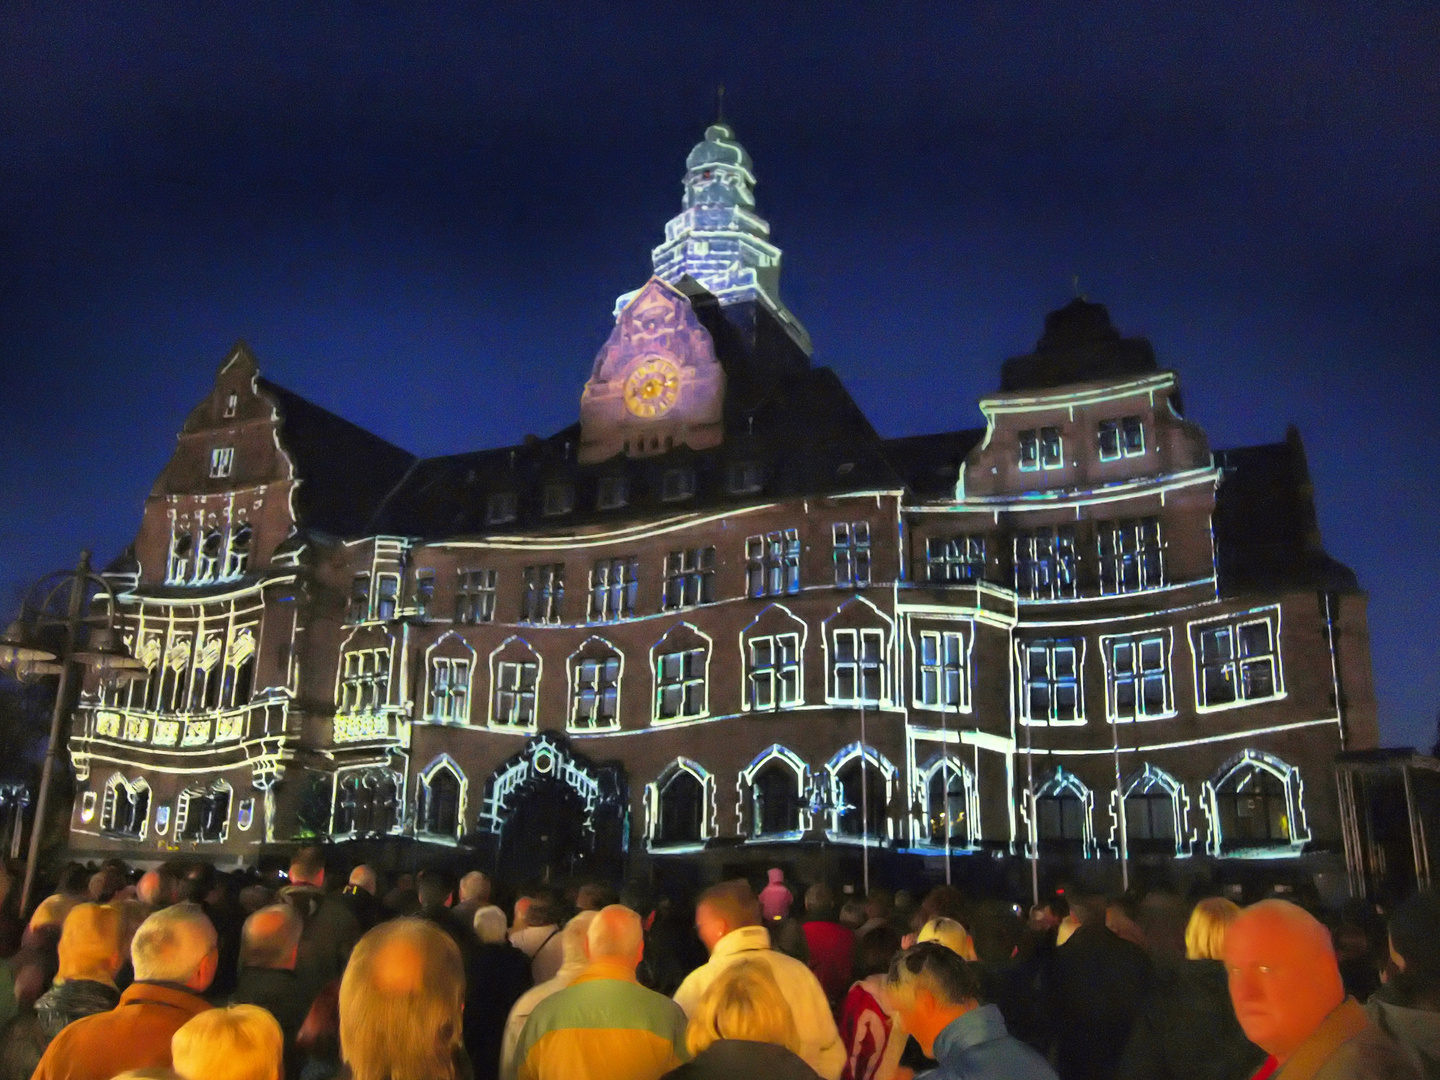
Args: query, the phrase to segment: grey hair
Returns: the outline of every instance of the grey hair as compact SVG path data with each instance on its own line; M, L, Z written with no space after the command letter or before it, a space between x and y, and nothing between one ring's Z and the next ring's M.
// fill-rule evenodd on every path
M214 926L199 905L187 902L174 905L154 913L141 924L132 941L131 954L137 980L188 982L195 974L206 957L217 948L217 936Z
M473 925L477 938L484 944L498 944L505 941L508 925L504 911L497 906L490 905L477 909L473 918Z

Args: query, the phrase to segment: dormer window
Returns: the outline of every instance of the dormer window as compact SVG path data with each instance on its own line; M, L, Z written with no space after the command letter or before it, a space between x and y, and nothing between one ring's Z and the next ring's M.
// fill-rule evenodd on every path
M1145 451L1144 428L1141 418L1137 416L1129 416L1120 419L1102 422L1099 426L1099 452L1101 461L1110 461L1143 455Z
M560 516L568 513L573 509L574 501L574 488L568 484L550 484L545 487L543 492L542 511L545 516Z
M226 478L231 475L234 457L234 447L221 447L212 449L210 461L210 478Z
M1044 427L1037 429L1027 429L1019 432L1019 466L1022 471L1036 471L1042 469L1057 469L1063 466L1063 442L1059 429L1055 427Z
M517 498L514 492L503 492L490 495L487 502L486 520L488 524L501 524L515 521L517 514Z
M629 489L628 478L621 476L600 477L597 495L597 508L603 510L616 509L624 506L628 503Z
M238 405L238 393L232 392L227 395L226 403L224 408L223 417L227 419L236 417Z
M693 497L695 493L695 476L692 469L669 469L662 475L661 496L663 501L679 501Z
M764 467L757 462L736 463L729 468L729 491L736 494L761 492L764 481Z

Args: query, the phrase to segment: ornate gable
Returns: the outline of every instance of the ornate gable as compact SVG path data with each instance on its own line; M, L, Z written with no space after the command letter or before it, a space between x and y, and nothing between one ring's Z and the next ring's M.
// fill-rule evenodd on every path
M723 437L722 413L726 379L709 333L699 321L686 295L663 280L654 277L620 310L614 331L598 355L582 396L580 463L600 462L621 453L636 456L658 454L682 445L698 451L718 445Z

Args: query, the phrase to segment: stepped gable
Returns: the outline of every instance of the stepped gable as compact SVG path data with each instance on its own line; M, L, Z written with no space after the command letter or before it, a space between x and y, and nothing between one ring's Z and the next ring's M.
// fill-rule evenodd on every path
M1221 592L1229 596L1287 585L1345 591L1359 591L1358 581L1353 571L1327 554L1323 548L1305 452L1298 430L1291 425L1284 442L1216 451L1215 460L1224 472L1217 491L1214 525Z
M1006 360L1002 366L1002 393L1052 389L1072 383L1121 379L1158 371L1153 346L1145 338L1123 338L1113 325L1105 306L1078 297L1064 307L1046 315L1044 333L1032 353Z

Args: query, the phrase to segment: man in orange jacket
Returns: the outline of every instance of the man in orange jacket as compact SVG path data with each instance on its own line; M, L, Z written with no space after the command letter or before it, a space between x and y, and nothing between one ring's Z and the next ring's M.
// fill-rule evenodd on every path
M218 960L217 937L214 927L198 905L186 903L166 908L148 917L136 932L130 949L136 978L113 1010L88 1016L69 1024L52 1040L31 1080L106 1080L128 1069L171 1066L171 1036L192 1017L212 1007L200 996L214 979Z

